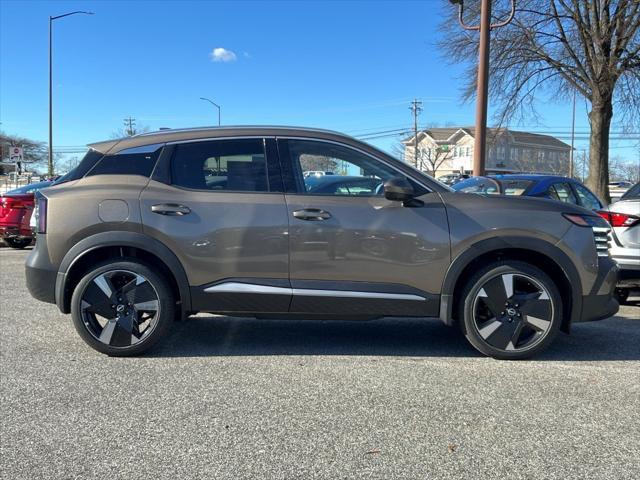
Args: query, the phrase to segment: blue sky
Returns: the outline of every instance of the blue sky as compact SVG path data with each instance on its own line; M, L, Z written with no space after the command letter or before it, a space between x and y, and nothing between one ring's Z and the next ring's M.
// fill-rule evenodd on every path
M412 126L409 103L413 97L423 100L422 126L432 122L471 125L474 118L474 105L459 102L463 68L448 66L434 46L441 9L452 7L446 0L353 2L339 1L310 2L112 1L0 1L0 129L39 140L47 140L48 17L76 10L93 10L94 16L71 16L54 22L54 147L77 146L110 137L129 114L148 128L212 125L217 122L217 111L198 97L209 97L222 106L222 124L278 124L322 127L355 134ZM570 105L547 104L542 98L538 124L531 121L519 129L569 131L571 120ZM631 159L637 155L632 142L615 141L611 153ZM583 103L578 107L577 130L585 133L589 128ZM400 138L392 136L370 141L386 150ZM220 49L217 60L213 56L214 49ZM576 147L587 147L581 140Z

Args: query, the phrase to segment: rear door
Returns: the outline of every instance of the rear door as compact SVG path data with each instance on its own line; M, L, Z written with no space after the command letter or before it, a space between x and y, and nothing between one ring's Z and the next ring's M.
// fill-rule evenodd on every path
M262 138L235 138L179 143L167 146L148 186L143 192L140 201L145 233L161 241L175 253L184 267L190 284L194 310L221 312L288 312L291 295L288 273L288 221L278 160L275 151L275 141Z
M420 194L421 203L411 207L385 200L382 184L390 178L404 175L383 161L353 147L323 140L279 139L279 148L287 191L287 212L290 224L290 276L293 293L291 312L357 316L405 315L434 316L438 314L440 289L449 261L449 232L445 209L440 197L414 181L413 186ZM309 171L331 172L322 176L304 176Z

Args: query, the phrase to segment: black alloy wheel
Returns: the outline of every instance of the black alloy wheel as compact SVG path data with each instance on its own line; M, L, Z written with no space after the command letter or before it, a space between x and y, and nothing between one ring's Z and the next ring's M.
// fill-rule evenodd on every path
M133 261L127 261L103 265L84 276L75 289L72 299L72 314L77 331L88 344L97 350L107 354L120 356L135 355L147 350L161 338L173 320L175 308L172 293L165 280L146 265Z

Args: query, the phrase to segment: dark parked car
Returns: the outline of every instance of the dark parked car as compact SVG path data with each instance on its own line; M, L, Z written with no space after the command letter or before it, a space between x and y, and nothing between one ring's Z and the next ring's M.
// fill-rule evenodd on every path
M534 174L506 174L500 175L474 177L456 184L451 187L459 192L493 195L506 195L527 196L550 199L581 206L590 210L600 210L604 204L586 187L580 182L569 177Z
M459 327L471 344L481 352L497 358L517 359L531 356L550 344L560 330L568 332L572 323L607 318L619 308L613 296L618 268L607 252L608 225L598 214L577 206L529 198L487 197L459 194L371 146L341 134L320 130L274 127L225 127L165 131L96 143L75 170L38 196L38 240L26 263L27 286L35 298L56 304L63 313L71 313L76 330L91 347L110 355L138 355L163 338L175 320L197 312L277 318L364 320L388 316L439 317L446 325ZM322 180L303 177L319 163L345 175L323 176Z
M48 187L53 182L47 181L45 182L33 183L7 192L4 194L0 195L0 236L8 246L18 249L24 248L28 246L32 243L34 236L30 223L32 212L34 208L34 194L40 189Z

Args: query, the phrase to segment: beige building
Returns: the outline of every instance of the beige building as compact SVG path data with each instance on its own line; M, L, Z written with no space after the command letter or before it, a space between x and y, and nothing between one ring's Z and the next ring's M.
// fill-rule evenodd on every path
M491 173L529 172L567 175L569 171L569 160L570 146L552 136L511 130L504 128L488 128L486 169ZM419 169L435 176L464 171L469 174L472 170L474 145L474 127L428 128L418 132L418 146L417 165L415 159L415 138L412 136L402 141L404 145L404 160Z

